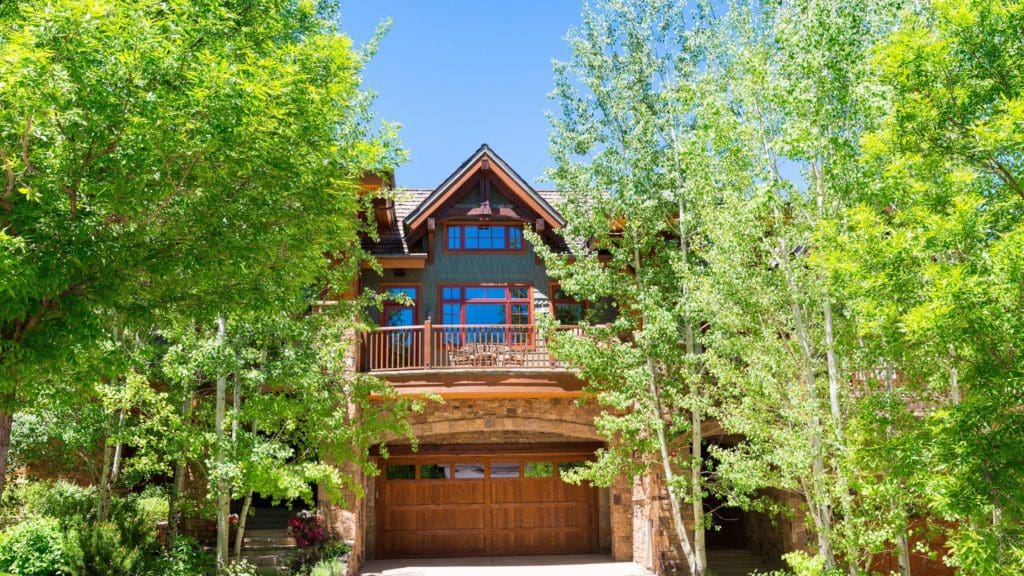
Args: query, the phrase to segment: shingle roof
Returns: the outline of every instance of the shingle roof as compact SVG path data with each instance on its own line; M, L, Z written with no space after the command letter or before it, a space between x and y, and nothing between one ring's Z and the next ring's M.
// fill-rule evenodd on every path
M416 188L395 190L394 201L395 218L393 224L386 229L378 230L379 239L375 241L365 237L362 242L363 248L372 254L383 255L396 255L409 254L409 248L406 241L405 221L409 216L418 214L427 208L428 201L443 188L473 160L486 152L515 178L521 181L524 190L540 198L540 204L547 204L544 209L551 208L550 212L558 222L565 222L558 210L558 208L564 200L562 193L556 190L536 190L531 187L485 144L484 144L438 188L430 189Z
M433 193L435 189L428 189L417 188L413 189L400 189L395 192L394 202L396 221L387 229L379 230L379 239L375 241L365 237L362 242L363 248L372 254L382 255L389 254L408 254L409 250L405 240L405 233L403 229L403 220L417 208ZM541 197L557 211L560 204L564 199L562 193L556 190L536 190L537 194Z
M405 217L425 200L434 189L400 189L395 192L394 202L396 217L394 222L389 228L378 230L379 238L376 242L367 237L363 239L362 244L363 248L373 254L408 254L409 251L405 241L405 235L402 223Z
M433 205L434 201L443 198L452 191L452 187L470 170L482 160L488 159L513 180L523 193L537 203L553 224L557 227L565 224L564 218L550 204L544 197L539 194L510 166L488 145L484 143L468 158L419 206L408 215L407 224L414 227L422 226L425 215Z
M562 192L558 190L550 190L535 189L535 192L540 196L557 212L559 212L559 208L564 199Z

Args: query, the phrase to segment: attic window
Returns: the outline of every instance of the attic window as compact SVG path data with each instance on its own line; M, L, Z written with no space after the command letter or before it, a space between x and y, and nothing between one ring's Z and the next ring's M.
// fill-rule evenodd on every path
M446 233L446 250L451 251L522 251L524 247L521 227L517 225L502 224L480 225L448 225Z

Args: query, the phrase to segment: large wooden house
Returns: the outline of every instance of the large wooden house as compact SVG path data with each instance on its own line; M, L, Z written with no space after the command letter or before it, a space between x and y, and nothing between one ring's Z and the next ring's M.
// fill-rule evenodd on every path
M542 314L555 314L567 330L582 315L583 306L562 294L525 238L522 231L530 228L555 249L561 245L556 231L566 223L556 208L562 200L559 192L534 189L488 146L483 144L436 189L400 190L396 201L378 201L374 214L379 236L363 246L378 260L383 272L365 269L360 286L395 295L377 316L379 327L364 336L355 358L356 368L384 378L403 394L436 393L446 401L413 418L419 449L390 444L390 458L380 461L381 475L364 478L366 497L348 508L325 501L320 502L336 529L355 542L353 565L373 558L601 553L660 571L669 564L668 523L657 478L621 478L609 489L566 484L559 474L587 460L604 441L593 425L599 407L581 400L583 385L574 371L551 356L534 324Z

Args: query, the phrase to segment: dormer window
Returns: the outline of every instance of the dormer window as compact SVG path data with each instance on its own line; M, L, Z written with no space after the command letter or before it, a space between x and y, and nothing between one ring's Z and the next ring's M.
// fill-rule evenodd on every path
M446 250L457 252L506 251L524 251L524 245L521 226L517 224L449 224L446 230Z

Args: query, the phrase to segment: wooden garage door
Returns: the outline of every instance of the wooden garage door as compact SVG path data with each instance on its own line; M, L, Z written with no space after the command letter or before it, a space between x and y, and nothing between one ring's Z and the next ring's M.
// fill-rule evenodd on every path
M377 556L382 558L411 557L592 553L597 551L598 518L596 489L586 484L575 486L562 481L559 474L593 456L589 454L569 454L534 456L489 454L480 456L395 458L382 462L383 472L378 480L377 521Z

